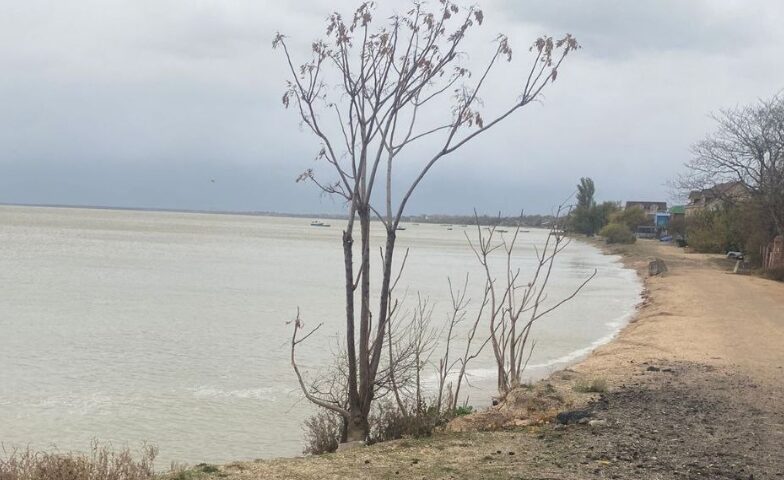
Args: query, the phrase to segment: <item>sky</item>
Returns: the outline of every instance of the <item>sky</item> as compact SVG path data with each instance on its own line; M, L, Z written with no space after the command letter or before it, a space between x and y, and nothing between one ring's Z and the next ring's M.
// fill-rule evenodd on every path
M350 15L358 1L300 0L296 2L253 0L0 0L0 203L55 204L209 210L339 213L345 205L294 179L304 170L313 167L320 144L300 126L296 113L280 104L287 72L281 52L270 47L276 31L288 35L293 54L305 61L311 41L323 35L325 17L335 9ZM480 0L485 23L464 42L469 64L478 65L492 53L492 40L500 31L510 36L515 61L499 68L482 97L489 117L516 97L515 84L530 61L526 47L539 35L572 33L583 47L569 58L545 96L436 166L410 202L408 213L520 212L547 213L569 196L582 175L595 179L597 200L678 200L667 185L690 157L690 147L713 128L710 112L772 96L784 88L784 3L779 0ZM426 144L403 162L396 185L405 185L428 151ZM411 2L379 0L379 22L390 12L407 10Z

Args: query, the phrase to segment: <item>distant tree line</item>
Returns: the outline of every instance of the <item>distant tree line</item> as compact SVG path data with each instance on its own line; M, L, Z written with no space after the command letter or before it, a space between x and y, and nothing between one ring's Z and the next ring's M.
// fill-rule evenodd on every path
M591 178L583 177L577 186L576 204L569 216L566 223L567 229L570 233L576 233L591 236L598 234L605 238L608 243L633 243L635 239L634 232L638 226L647 224L649 220L643 209L636 207L623 209L618 201L605 201L599 204L594 199L596 189L594 182Z
M543 227L548 227L554 224L556 217L553 215L542 215L538 214L528 215L523 214L514 216L490 215L485 214L477 215L455 215L438 214L434 215L422 215L408 216L404 217L404 221L410 223L424 223L454 225L474 225L478 223L483 226L508 226Z

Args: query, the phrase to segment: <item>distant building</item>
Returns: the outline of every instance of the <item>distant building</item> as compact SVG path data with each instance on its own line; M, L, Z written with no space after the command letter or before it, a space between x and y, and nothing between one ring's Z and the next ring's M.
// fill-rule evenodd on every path
M636 228L635 233L636 237L641 238L653 239L657 237L657 230L658 230L655 226L649 225L641 225Z
M660 217L659 214L667 214L667 206L666 202L646 201L627 201L625 204L625 209L638 208L642 209L647 217L647 222L639 227L653 227L653 232L661 228L660 226L663 222L665 226L669 221L669 216L664 217ZM638 236L645 235L641 238L647 238L648 232L644 232L638 229Z
M669 212L671 216L671 219L674 220L678 218L684 218L686 209L684 205L676 205L671 207L670 206Z
M735 181L718 184L710 188L696 191L692 191L689 195L689 202L685 207L685 215L691 215L703 210L712 211L721 208L723 205L748 198L748 191L744 185L740 182Z
M660 230L667 229L670 223L671 218L671 214L667 212L658 212L654 214L655 218L655 227Z
M674 225L678 225L678 228L682 230L684 223L686 208L684 205L677 205L670 207L669 212L670 217L669 220L669 224Z
M663 212L667 212L667 206L666 202L644 201L627 201L625 205L625 209L640 207L644 212L650 216L654 216L656 213Z

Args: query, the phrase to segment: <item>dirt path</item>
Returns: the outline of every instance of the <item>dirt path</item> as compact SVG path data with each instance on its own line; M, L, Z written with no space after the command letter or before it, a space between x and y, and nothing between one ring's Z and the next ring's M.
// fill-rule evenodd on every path
M608 390L600 394L573 394L578 400L568 408L588 417L579 423L567 418L545 425L522 426L504 431L442 434L432 439L406 440L309 459L284 459L222 466L217 475L234 479L373 478L463 478L574 479L597 478L648 479L784 479L784 284L725 272L730 266L719 257L690 254L654 242L642 241L635 245L615 249L631 267L646 268L648 258L655 255L665 260L670 272L647 280L648 300L636 318L613 342L602 347L574 368L554 374L544 388L566 393L577 379L598 378L608 381Z
M680 249L652 242L641 242L637 246L617 249L631 266L645 268L648 255L663 258L670 270L666 275L647 279L648 301L636 319L613 342L600 348L574 369L581 373L608 378L612 387L594 407L614 426L606 431L607 442L599 455L611 460L621 478L634 478L628 467L646 471L644 478L784 478L784 285L754 277L734 275L726 271L733 265L717 256L686 254Z
M657 243L643 241L633 247L618 247L614 251L626 256L627 264L638 269L646 269L646 258L656 256L663 258L670 270L664 276L647 279L650 300L633 323L626 328L616 340L598 350L578 367L581 369L624 375L628 361L644 359L692 362L729 369L735 373L744 374L771 388L781 388L784 383L784 285L755 277L730 274L727 270L732 264L715 255L688 254L679 249Z

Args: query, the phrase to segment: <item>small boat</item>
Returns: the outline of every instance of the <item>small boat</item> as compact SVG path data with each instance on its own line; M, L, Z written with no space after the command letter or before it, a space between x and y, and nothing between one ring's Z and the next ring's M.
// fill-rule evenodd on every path
M509 231L502 229L497 229L496 232L501 233L506 233Z
M402 227L399 226L397 227L396 228L397 231L402 231L406 230L406 227Z
M332 225L324 223L320 221L312 221L310 225L310 226L315 227L329 227Z

